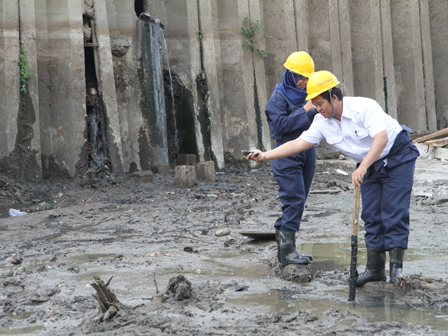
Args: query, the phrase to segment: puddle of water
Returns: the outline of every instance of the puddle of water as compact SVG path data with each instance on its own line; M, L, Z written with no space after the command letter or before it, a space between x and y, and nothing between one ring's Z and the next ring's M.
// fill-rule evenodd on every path
M310 266L313 272L322 271L342 270L344 269L349 270L351 257L351 244L348 238L344 243L333 243L323 244L321 243L313 244L306 243L297 245L297 249L302 252L312 254L314 259ZM364 242L362 238L358 238L358 268L366 265L367 257L367 250ZM428 256L423 255L418 251L414 249L410 249L406 251L404 259L406 261L416 261ZM442 249L437 252L445 256L448 251L447 249ZM389 257L387 252L386 255L386 271L389 267ZM407 267L405 275L413 273L411 268Z
M26 319L28 318L36 312L26 312L21 314L15 315L10 315L9 317L14 320L14 319L17 320Z
M206 268L201 274L208 275L215 277L242 277L246 279L256 279L265 278L272 275L272 270L268 267L267 263L261 263L257 261L253 262L249 262L239 263L238 265L232 264L227 264L224 262L217 261L216 259L205 260L211 267Z
M33 332L46 328L43 326L31 326L33 327L28 327L13 329L0 328L0 334L3 335L13 335L32 334Z
M347 292L316 293L316 299L310 297L310 295L304 295L299 291L295 290L278 290L274 289L264 293L259 293L251 294L248 292L240 292L229 294L228 302L234 304L248 307L261 306L272 312L281 312L294 313L304 309L309 310L318 318L322 318L324 312L334 306L341 312L351 309L356 309L356 313L362 316L369 322L387 322L402 321L412 323L418 325L426 325L438 330L447 330L448 324L448 315L437 314L432 310L424 308L411 309L398 302L394 297L389 295L367 296L363 295L362 290L359 291L356 303L351 303L347 301L348 289ZM351 324L348 320L347 324Z

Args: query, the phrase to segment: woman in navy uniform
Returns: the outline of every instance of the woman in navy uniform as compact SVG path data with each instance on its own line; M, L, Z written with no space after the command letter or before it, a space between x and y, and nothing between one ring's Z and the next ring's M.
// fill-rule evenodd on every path
M274 177L278 183L278 189L279 197L282 203L282 216L275 222L276 236L278 248L278 261L284 265L293 263L298 264L309 264L312 259L312 255L300 254L296 249L295 233L300 230L300 223L308 193L314 176L315 166L315 147L305 151L285 158L271 160L271 165ZM265 111L272 138L276 140L275 148L300 136L311 124L316 112L312 103L306 100L307 93L306 88L308 78L314 71L314 63L310 55L304 51L292 53L283 65L287 69L283 74L281 83L277 84L267 104Z
M319 113L310 128L298 138L265 153L256 150L246 158L257 161L282 158L305 151L316 145L323 139L346 155L357 161L357 168L352 174L352 186L360 186L363 204L362 217L365 224L365 241L367 248L367 263L365 272L358 278L356 285L361 286L370 281L386 281L385 269L386 251L389 251L390 267L390 282L394 283L402 274L404 251L408 248L409 228L409 210L415 165L415 161L419 154L407 132L411 130L385 113L376 101L361 97L343 97L341 90L335 87L340 83L329 71L318 71L310 77L307 88L308 92L307 99L311 99Z

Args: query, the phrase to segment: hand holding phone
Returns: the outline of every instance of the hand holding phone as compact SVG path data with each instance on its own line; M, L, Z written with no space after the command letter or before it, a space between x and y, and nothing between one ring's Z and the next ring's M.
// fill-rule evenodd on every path
M255 152L245 150L241 151L244 153L242 154L246 156L253 153ZM257 153L253 156L256 157L260 154L258 153Z

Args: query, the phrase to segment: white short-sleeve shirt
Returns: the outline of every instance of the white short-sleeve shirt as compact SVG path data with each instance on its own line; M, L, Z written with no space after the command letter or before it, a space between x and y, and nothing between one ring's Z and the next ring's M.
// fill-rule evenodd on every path
M397 136L403 130L398 122L383 111L381 107L376 101L369 98L359 97L343 97L343 111L340 124L335 118L326 118L319 114L316 115L312 124L308 130L302 133L300 138L314 144L319 144L320 141L325 138L327 142L344 154L360 163L365 157L370 149L374 136L382 131L387 130L388 142L378 159L385 157L389 152Z

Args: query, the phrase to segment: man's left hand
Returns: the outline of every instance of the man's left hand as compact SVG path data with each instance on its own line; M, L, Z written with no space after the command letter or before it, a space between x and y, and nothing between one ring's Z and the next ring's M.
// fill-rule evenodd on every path
M361 166L359 166L352 174L352 183L353 187L360 186L362 182L367 170Z

